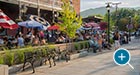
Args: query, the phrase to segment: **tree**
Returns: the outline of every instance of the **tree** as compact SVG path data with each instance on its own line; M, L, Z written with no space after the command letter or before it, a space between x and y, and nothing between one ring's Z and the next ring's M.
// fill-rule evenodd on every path
M70 4L71 3L66 0L62 0L63 4L62 7L62 11L61 9L60 14L61 16L59 18L60 21L62 21L62 23L60 23L60 30L64 32L68 35L68 37L72 39L73 38L75 37L76 30L81 27L82 21L81 17L79 15L78 17L74 9Z
M114 22L115 23L112 18L111 16L110 18L110 30L112 30L114 26ZM108 23L108 14L105 14L103 21ZM107 23L107 25L108 25L108 24Z
M140 10L130 9L126 8L128 9L124 8L122 8L117 11L117 15L116 16L116 11L110 13L110 23L111 27L118 27L119 30L127 30L126 25L128 25L130 22L130 17L129 16L133 17L132 18L132 24L135 26L133 27L137 27L138 26L140 22L139 21L140 19L138 15L135 15L140 13ZM107 13L104 17L104 21L107 22L108 17L107 19Z
M140 15L137 13L136 13L133 19L134 27L136 29L139 27L140 23ZM140 12L139 11L139 13L140 13Z
M129 22L130 21L126 18L121 18L118 22L118 24L119 30L124 31L128 31L127 26Z

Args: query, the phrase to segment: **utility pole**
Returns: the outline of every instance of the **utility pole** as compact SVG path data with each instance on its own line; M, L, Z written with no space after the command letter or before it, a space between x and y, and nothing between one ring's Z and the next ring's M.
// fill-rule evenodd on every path
M120 2L116 3L112 3L112 5L115 5L116 13L116 20L117 18L116 23L117 29L118 31L118 17L119 19L118 10L118 5L122 3Z

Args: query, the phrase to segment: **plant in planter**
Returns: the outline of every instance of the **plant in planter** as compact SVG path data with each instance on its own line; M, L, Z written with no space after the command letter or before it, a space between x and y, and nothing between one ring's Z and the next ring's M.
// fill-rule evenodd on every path
M79 44L77 43L74 44L74 46L77 53L79 49Z
M80 49L81 51L84 47L84 43L83 42L79 43L80 45Z
M0 56L0 64L3 64L4 63L3 58L3 56Z
M24 62L24 51L19 50L15 52L14 55L14 64L19 64Z
M85 48L88 48L89 47L89 43L87 42L83 43L85 44Z
M10 52L11 51L6 51L6 52L4 56L4 64L6 64L10 66L13 65L14 61L14 53Z

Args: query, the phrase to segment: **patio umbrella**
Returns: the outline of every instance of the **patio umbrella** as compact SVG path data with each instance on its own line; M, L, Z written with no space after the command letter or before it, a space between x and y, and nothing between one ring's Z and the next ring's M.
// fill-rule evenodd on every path
M47 28L40 23L35 21L26 21L22 22L19 22L18 24L19 26L23 26L27 28L36 28L40 30L46 30Z
M42 24L48 28L50 25L50 23L43 18L40 17L36 15L28 15L28 18L33 21L36 21Z
M13 29L17 29L18 27L18 25L5 14L3 13L1 9L0 10L0 27L4 28Z
M100 29L102 30L106 30L107 28L107 22L100 22Z
M54 25L49 27L48 26L48 30L58 30L59 28L59 26L58 25Z
M90 27L94 28L95 27L99 27L99 24L98 24L94 22L88 22L90 23L86 23L85 26L86 27Z

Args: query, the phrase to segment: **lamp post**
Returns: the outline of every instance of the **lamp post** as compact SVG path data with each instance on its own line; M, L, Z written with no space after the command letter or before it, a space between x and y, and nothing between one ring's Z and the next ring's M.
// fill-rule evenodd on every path
M108 2L106 7L108 14L108 33L107 31L108 35L108 40L107 38L109 44L110 42L110 4Z
M131 26L132 22L131 24L132 20L132 18L133 17L129 16L129 27L128 25L129 33L129 41L131 41L131 36L130 32Z

